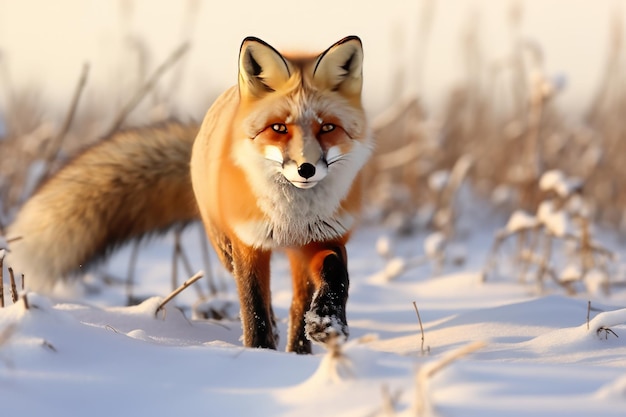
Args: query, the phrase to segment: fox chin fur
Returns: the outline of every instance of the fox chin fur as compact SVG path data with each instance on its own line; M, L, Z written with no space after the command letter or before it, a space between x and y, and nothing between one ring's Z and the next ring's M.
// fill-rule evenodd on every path
M244 346L276 348L275 319L271 305L269 262L272 250L285 249L291 265L294 294L290 311L287 350L302 353L311 352L311 341L327 346L343 342L349 336L345 310L349 285L345 245L356 222L362 201L361 169L371 154L372 138L361 102L363 52L360 39L352 35L339 41L319 55L283 55L259 38L245 38L240 48L238 84L221 95L209 109L200 128L170 122L159 127L119 132L79 155L45 183L22 208L8 233L23 238L11 244L9 262L26 275L29 288L39 291L50 291L56 282L106 254L111 248L143 235L201 218L208 236L225 268L232 273L238 286Z

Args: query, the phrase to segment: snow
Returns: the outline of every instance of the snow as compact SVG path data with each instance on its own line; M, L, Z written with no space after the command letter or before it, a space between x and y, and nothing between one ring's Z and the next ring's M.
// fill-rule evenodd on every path
M582 180L575 178L568 178L560 170L549 170L542 175L539 182L540 189L544 191L553 191L563 198L568 197L576 191L580 190L582 186Z
M481 226L467 233L465 242L467 263L462 267L448 265L435 276L429 264L410 264L424 245L425 235L397 238L380 229L368 226L357 231L349 245L351 290L347 308L351 338L334 353L315 345L313 355L303 356L277 351L242 348L240 322L232 318L219 321L188 318L197 293L189 288L165 307L165 314L154 314L169 289L171 236L153 242L141 251L135 293L146 300L133 307L120 306L125 285L99 285L93 276L82 298L60 299L27 293L29 309L21 300L0 310L0 401L5 415L175 415L340 416L388 415L539 416L623 416L626 411L626 292L617 286L608 297L599 292L572 298L555 285L538 294L534 286L503 278L482 282L480 269L496 227ZM273 260L273 299L281 336L280 349L284 349L290 294L287 259L279 255ZM204 302L217 308L237 308L233 282L228 280L228 291ZM126 259L132 248L125 248L111 259L107 268L112 275L127 270ZM188 230L183 238L198 264L200 257L192 245L197 241L197 230ZM426 345L421 349L421 334L412 301L419 307ZM396 268L394 280L379 280L380 272L391 269L389 262ZM587 325L587 300L592 300L591 317Z
M445 170L441 170L433 173L429 176L428 180L428 184L431 190L438 192L441 192L447 185L449 181L450 173Z
M561 271L560 278L561 282L573 282L581 280L583 276L583 273L578 265L569 264Z
M546 228L549 232L558 237L562 237L569 233L572 229L569 217L565 211L556 208L553 200L547 200L540 203L537 213L537 217L539 220Z
M428 235L424 241L424 250L427 256L431 258L436 258L440 255L444 247L446 242L446 238L444 234L440 232L435 232Z
M537 218L521 210L515 210L511 215L507 223L506 228L507 233L516 233L524 230L531 229L537 227L539 223Z
M382 236L377 239L376 244L376 248L377 252L380 256L384 258L388 258L390 257L392 252L391 241L389 237L387 236Z

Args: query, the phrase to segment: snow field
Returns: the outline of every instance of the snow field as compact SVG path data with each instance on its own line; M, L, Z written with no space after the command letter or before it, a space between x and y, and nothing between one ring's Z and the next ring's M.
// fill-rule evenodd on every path
M537 294L532 286L502 278L483 282L476 267L484 260L484 245L476 245L477 240L490 238L488 233L467 240L469 263L461 267L447 267L443 274L432 277L432 264L409 267L388 282L379 280L387 260L377 253L376 242L382 230L366 228L357 232L349 246L351 289L348 310L351 338L339 353L331 354L317 347L314 356L241 348L239 322L234 319L219 321L189 319L175 305L180 304L186 312L195 295L190 289L166 306L166 314L154 314L169 286L168 238L155 242L141 253L137 291L154 293L138 306L116 307L123 289L103 286L70 301L28 293L28 310L22 301L0 310L0 401L6 415L167 415L183 413L217 415L297 416L438 415L489 416L514 415L621 416L626 412L626 324L625 293L617 291L601 300L595 294L587 330L587 298L566 297L559 288L548 288L545 294ZM290 292L286 260L278 255L274 261L273 297L284 348ZM425 250L422 236L386 242L393 258L410 258ZM425 350L421 351L421 335L412 301L416 301L424 326ZM109 263L109 269L125 270L124 250ZM231 281L229 293L220 297L234 305ZM462 352L470 346L474 351Z

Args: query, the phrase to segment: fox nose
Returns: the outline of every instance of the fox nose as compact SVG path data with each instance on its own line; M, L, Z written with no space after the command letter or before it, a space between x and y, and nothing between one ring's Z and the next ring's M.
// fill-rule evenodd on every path
M302 177L306 179L308 179L314 176L316 171L316 170L315 166L310 163L306 162L305 162L298 167L298 174Z

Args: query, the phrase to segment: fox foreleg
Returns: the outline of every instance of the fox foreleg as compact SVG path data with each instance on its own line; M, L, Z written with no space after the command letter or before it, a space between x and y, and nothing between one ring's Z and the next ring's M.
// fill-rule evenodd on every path
M270 260L271 252L247 250L240 248L233 248L233 272L236 282L240 303L243 334L243 344L247 347L254 347L276 349L277 339L276 323L271 305L270 282Z
M302 353L310 352L310 341L328 347L343 343L347 340L349 333L346 315L346 304L348 296L349 281L347 267L347 259L344 244L332 243L313 243L302 249L299 256L308 266L308 279L306 286L302 285L302 279L295 279L298 269L294 268L294 255L290 254L294 271L294 284L299 281L302 288L298 289L294 286L294 300L292 304L290 331L287 349Z

